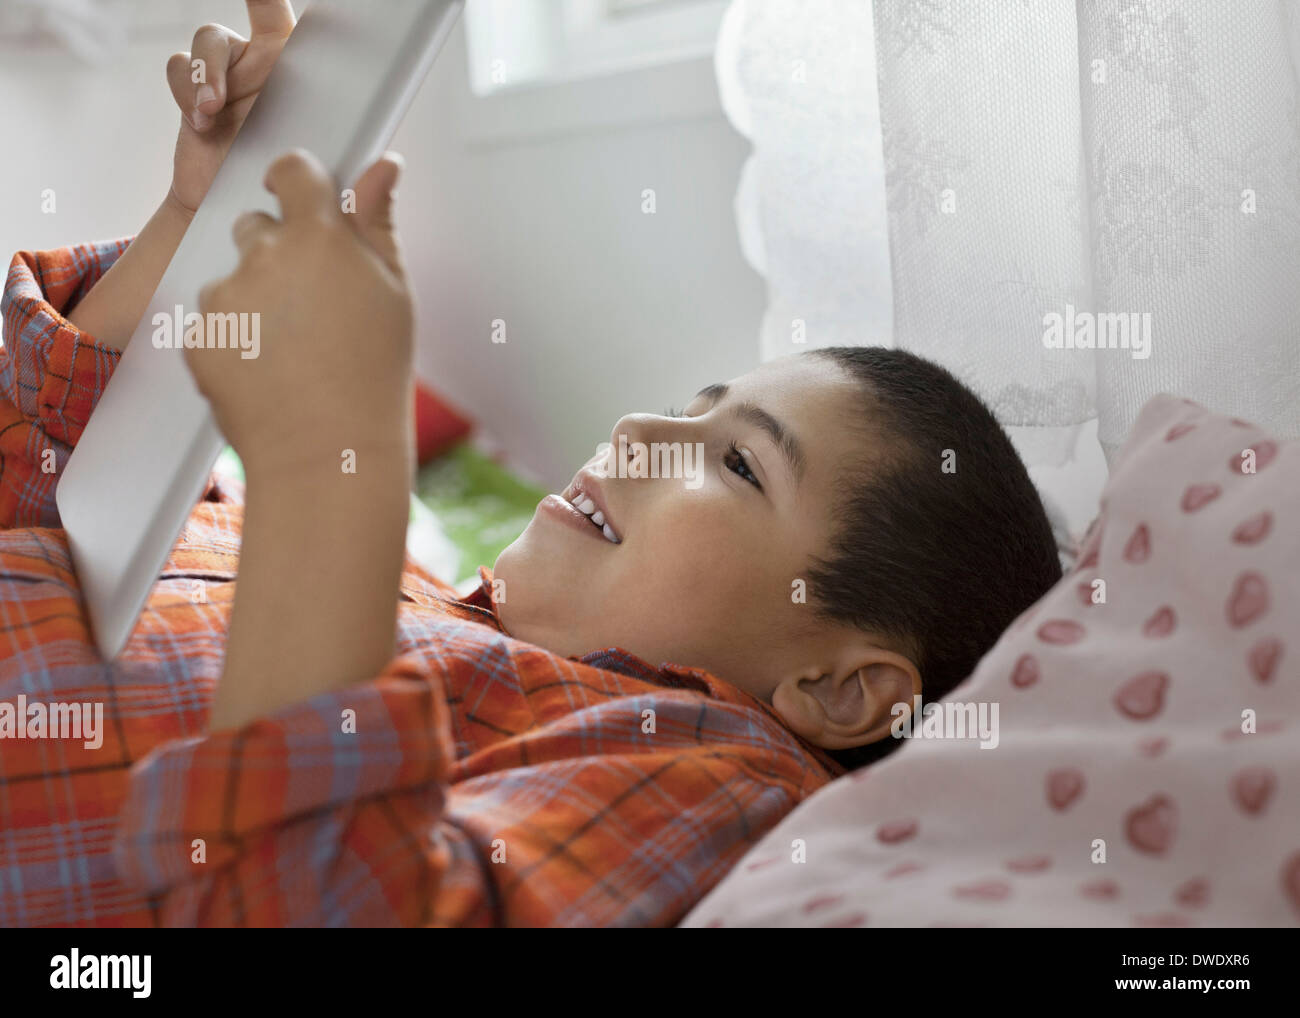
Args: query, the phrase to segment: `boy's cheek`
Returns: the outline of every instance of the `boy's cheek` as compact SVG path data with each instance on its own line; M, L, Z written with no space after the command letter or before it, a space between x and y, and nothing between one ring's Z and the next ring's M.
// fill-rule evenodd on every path
M623 589L637 589L643 592L643 602L660 617L672 617L678 626L713 626L718 619L724 622L748 611L761 583L756 583L762 570L757 570L721 538L710 541L696 533L676 539L664 535L660 543L645 550L644 554L620 562L619 586Z

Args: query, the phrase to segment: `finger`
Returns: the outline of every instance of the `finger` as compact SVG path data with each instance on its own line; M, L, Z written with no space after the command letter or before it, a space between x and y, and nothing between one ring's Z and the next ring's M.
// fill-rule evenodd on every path
M248 0L251 27L251 38L240 59L231 66L228 87L231 102L256 93L261 89L295 25L292 9L288 3L277 0Z
M252 37L267 36L288 37L295 24L295 17L289 0L246 0Z
M166 65L166 75L173 97L185 118L192 121L194 88L191 78L190 54L186 52L176 52L171 55Z
M272 162L265 175L264 186L279 198L282 220L287 224L303 218L313 217L328 221L341 214L336 199L336 188L330 175L316 157L305 149L297 148L284 153Z
M211 124L211 117L206 114L202 114L196 117L195 100L198 85L193 81L194 73L191 62L191 55L187 52L177 52L169 58L166 69L169 86L176 102L185 120L196 130L205 130Z
M256 245L272 240L279 226L278 222L267 213L257 210L250 210L238 215L232 226L232 236L240 254L241 260L247 256Z
M354 186L356 197L356 215L348 217L364 239L394 271L401 271L395 228L395 189L404 166L404 160L397 152L386 152L365 170Z
M243 52L247 42L228 28L214 23L200 27L194 37L191 50L191 89L190 106L193 112L190 123L200 132L208 127L213 117L225 107L227 99L227 70Z

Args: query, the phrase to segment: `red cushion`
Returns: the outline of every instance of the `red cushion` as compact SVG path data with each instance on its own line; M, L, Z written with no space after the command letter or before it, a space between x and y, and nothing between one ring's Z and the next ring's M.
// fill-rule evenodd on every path
M415 397L415 422L417 446L417 462L422 465L441 454L472 431L472 422L455 410L423 383L417 379Z

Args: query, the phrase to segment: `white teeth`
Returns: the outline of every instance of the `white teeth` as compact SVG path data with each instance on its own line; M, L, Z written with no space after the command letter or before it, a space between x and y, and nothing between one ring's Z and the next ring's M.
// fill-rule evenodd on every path
M621 541L606 521L603 511L597 510L595 501L583 494L580 490L576 490L567 501L576 509L588 517L602 532L604 537L612 543L619 544Z

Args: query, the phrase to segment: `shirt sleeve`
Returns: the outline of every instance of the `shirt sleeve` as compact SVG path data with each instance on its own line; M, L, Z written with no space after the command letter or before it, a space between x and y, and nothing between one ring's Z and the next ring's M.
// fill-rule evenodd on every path
M163 744L135 763L114 837L115 869L127 886L154 899L162 926L350 927L355 926L672 926L805 796L825 781L781 736L756 725L754 715L692 696L618 697L542 722L525 707L494 710L490 701L518 681L509 670L526 665L517 655L552 659L539 651L487 649L477 642L448 667L482 669L486 678L474 688L470 722L518 732L467 759L455 758L448 688L468 689L452 672L445 678L426 652L397 657L376 680L311 699L239 729ZM658 713L658 734L643 733L643 710L653 704ZM612 677L592 668L581 677L597 688Z
M57 480L120 359L120 353L72 326L65 317L117 260L130 243L130 238L37 252L19 252L12 259L0 305L3 315L3 334L0 346L0 528L23 526L59 526L54 494Z
M163 900L163 922L169 926L422 926L449 861L447 848L436 836L450 760L449 712L441 687L418 657L397 657L377 680L318 696L246 726L160 745L134 765L116 834L115 853L119 875L127 884Z

